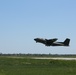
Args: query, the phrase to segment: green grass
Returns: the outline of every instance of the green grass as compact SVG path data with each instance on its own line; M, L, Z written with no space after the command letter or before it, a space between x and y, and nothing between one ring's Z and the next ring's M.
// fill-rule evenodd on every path
M68 60L70 61L62 60L53 60L47 59L49 60L45 59L43 60L39 59L37 61L37 59L23 58L13 58L9 57L11 58L5 57L0 57L0 75L76 75L76 61L72 60L73 61Z

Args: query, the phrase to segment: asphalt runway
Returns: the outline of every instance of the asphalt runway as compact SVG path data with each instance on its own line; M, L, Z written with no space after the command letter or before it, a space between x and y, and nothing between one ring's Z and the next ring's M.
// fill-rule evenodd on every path
M64 57L28 57L25 58L35 59L46 59L59 60L76 60L76 58L74 58L68 57L70 58ZM17 58L21 59L19 58L24 59L25 57L18 57L12 56L14 57L10 56L7 56L7 58Z
M76 58L69 58L57 57L35 57L32 59L47 59L58 60L76 60Z

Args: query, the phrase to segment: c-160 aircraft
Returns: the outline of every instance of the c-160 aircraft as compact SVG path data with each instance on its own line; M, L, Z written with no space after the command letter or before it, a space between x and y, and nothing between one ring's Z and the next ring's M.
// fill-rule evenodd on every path
M69 46L70 40L69 38L65 38L67 39L63 42L56 42L57 40L57 38L51 39L46 39L38 38L33 39L35 40L37 44L37 42L40 43L45 44L45 46Z

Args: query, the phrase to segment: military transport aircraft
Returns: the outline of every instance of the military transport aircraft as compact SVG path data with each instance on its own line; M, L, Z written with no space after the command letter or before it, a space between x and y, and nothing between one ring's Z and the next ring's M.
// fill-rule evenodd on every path
M35 40L37 44L37 42L45 44L45 46L69 46L70 40L69 38L65 38L67 39L63 42L56 42L57 40L57 38L51 39L46 39L38 38L33 39Z

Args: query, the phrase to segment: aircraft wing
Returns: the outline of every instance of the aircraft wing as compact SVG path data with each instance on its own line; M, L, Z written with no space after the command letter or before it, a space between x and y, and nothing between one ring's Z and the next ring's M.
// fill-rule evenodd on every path
M54 39L50 39L47 41L51 42L54 42L58 40L59 39L55 38Z
M48 41L46 38L46 44L44 45L49 46L50 46L58 39L56 38L52 39L48 39Z

